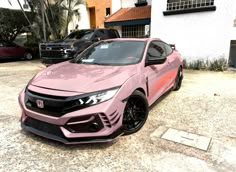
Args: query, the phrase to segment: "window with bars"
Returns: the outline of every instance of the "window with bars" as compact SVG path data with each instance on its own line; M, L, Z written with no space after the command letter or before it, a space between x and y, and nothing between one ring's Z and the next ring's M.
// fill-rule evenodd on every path
M122 26L122 37L125 38L130 38L132 37L137 38L141 38L145 36L145 25L131 25L127 26Z
M176 14L189 13L193 12L210 11L215 11L216 9L216 7L214 5L214 0L167 0L167 7L165 12L163 12L165 16L166 15Z
M178 10L185 9L198 8L212 6L214 5L214 0L168 0L167 5L167 11L172 10Z

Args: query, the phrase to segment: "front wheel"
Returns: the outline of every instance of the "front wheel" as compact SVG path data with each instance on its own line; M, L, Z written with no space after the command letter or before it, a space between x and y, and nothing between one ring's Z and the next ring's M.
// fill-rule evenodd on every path
M142 128L145 123L147 119L149 110L148 109L148 104L147 100L145 96L142 92L136 90L133 93L129 98L126 105L123 116L123 121L124 135L127 135L132 134L136 132Z

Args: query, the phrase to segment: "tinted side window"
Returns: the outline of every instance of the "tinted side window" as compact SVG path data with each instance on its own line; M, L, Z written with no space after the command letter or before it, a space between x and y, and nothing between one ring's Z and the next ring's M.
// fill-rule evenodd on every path
M110 38L117 38L117 36L115 32L116 31L111 30L107 30L108 36Z
M6 42L5 45L7 47L15 47L17 45L15 44L10 42Z
M159 41L154 41L150 43L147 53L147 58L150 60L155 59L159 57L165 57L166 55L164 43L163 43Z
M166 55L168 56L168 55L172 54L173 51L171 47L167 44L165 44Z
M95 33L95 38L99 38L98 37L102 39L106 39L106 35L104 30L97 30Z

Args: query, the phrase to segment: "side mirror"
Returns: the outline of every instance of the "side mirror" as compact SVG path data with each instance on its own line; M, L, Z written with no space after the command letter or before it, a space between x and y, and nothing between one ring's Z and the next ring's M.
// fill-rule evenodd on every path
M175 50L176 50L176 48L175 44L169 44L172 49Z
M166 57L154 56L156 57L152 57L152 59L148 58L147 57L148 61L147 59L145 65L146 66L157 64L162 64L166 61Z

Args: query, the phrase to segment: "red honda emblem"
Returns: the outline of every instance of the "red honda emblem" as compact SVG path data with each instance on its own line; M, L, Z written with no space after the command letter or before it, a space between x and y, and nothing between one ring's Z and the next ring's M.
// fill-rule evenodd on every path
M44 108L44 102L41 100L36 100L36 103L39 108Z

